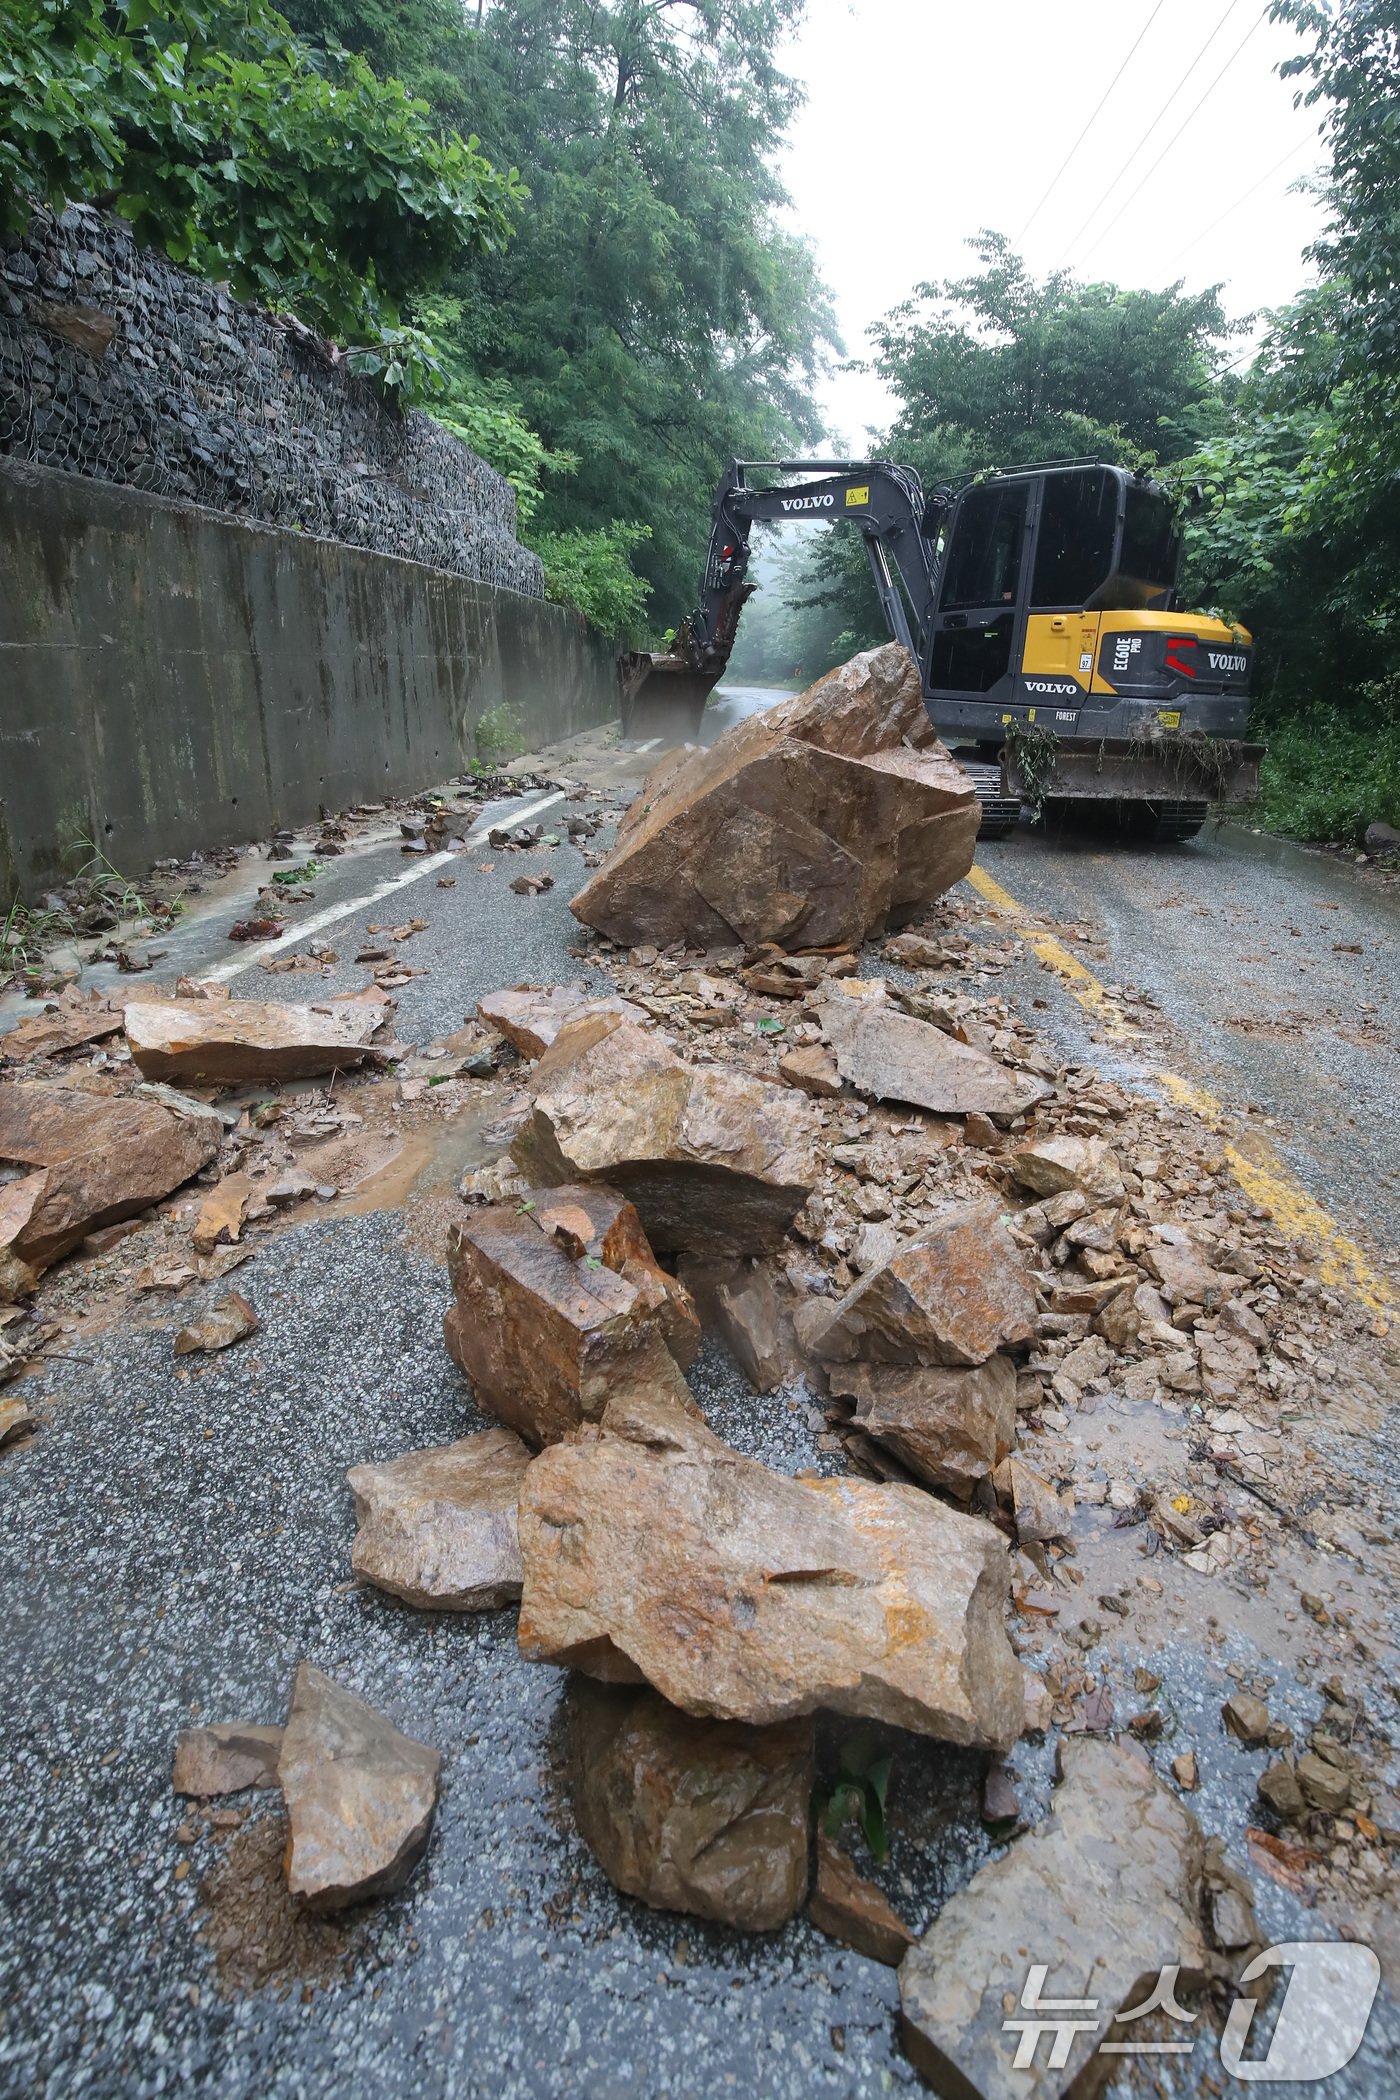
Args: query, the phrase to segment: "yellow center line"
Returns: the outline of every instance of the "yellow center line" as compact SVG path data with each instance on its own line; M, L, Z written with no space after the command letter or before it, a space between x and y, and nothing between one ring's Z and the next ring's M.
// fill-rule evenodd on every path
M1319 1251L1319 1275L1329 1287L1343 1289L1377 1314L1395 1305L1395 1294L1358 1245L1292 1175L1272 1147L1251 1132L1248 1152L1223 1136L1228 1111L1208 1090L1161 1068L1154 1075L1169 1098L1222 1135L1224 1157L1237 1184L1257 1207L1267 1210L1280 1229L1293 1238L1314 1243ZM1141 1037L1106 987L1055 938L1037 927L1024 906L976 864L966 879L988 905L1013 920L1018 934L1103 1028L1110 1042L1125 1043Z

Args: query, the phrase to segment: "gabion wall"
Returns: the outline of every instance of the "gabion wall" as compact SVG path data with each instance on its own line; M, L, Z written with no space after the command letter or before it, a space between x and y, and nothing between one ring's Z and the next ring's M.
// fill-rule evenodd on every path
M308 331L249 307L135 242L128 226L85 207L71 207L59 218L38 210L25 236L0 236L0 454L414 561L533 597L543 596L541 563L515 540L515 494L503 478L423 413L395 414Z

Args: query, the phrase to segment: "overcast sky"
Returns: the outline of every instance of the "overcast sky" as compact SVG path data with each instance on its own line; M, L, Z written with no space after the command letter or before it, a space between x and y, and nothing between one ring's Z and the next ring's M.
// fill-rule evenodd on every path
M1066 263L1079 275L1157 289L1183 276L1188 291L1223 281L1226 309L1235 316L1288 300L1308 277L1301 253L1320 223L1317 203L1290 186L1323 167L1316 112L1293 108L1295 83L1278 79L1276 64L1304 47L1291 29L1269 23L1259 0L917 0L808 0L808 19L787 60L809 94L782 162L796 226L814 242L850 355L864 353L864 329L926 279L964 273L971 260L965 241L984 226L1008 233L1038 275ZM873 376L836 374L822 390L833 430L859 450L865 423L887 420L889 399ZM1105 104L1028 229L1044 193L1109 88Z

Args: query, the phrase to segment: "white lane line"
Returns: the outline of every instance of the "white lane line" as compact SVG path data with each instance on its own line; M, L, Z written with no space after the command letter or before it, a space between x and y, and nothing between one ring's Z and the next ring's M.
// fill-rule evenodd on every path
M326 908L250 952L200 973L201 982L227 982L282 950L296 944L330 926L371 907L461 857L458 853L442 852L427 857L402 874L379 883L371 891L346 902ZM482 823L467 836L464 847L469 850L484 844L491 830L508 825L512 829L565 799L565 789L546 795L520 809L505 812Z

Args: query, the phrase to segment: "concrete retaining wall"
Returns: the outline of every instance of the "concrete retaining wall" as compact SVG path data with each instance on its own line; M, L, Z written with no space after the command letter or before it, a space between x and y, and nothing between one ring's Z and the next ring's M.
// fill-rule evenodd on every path
M474 730L487 711L511 708L530 747L605 721L617 712L612 649L575 615L547 603L415 563L247 523L103 482L12 462L0 467L0 888L33 897L75 867L75 842L89 837L124 874L142 875L157 858L247 840L380 793L410 791L461 770L474 754Z

